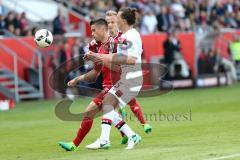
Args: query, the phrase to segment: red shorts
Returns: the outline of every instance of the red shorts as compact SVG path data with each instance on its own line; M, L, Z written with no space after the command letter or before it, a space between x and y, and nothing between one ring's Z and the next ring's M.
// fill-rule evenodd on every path
M102 105L102 104L104 97L108 92L111 88L113 86L107 86L109 87L104 87L103 91L96 96L92 101L99 107L103 106Z

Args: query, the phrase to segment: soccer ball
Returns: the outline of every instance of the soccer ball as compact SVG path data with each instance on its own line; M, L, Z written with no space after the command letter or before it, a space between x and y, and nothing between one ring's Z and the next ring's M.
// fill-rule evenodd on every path
M38 30L35 34L35 38L34 36L35 43L36 43L38 47L43 48L49 47L52 43L53 42L53 38L52 34L49 30L45 29L40 29L42 30Z

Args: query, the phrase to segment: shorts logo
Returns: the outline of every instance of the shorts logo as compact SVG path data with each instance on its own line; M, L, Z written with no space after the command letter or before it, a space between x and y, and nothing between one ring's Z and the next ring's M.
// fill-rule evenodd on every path
M122 91L118 90L118 92L117 90L115 94L119 97L121 97L123 95Z

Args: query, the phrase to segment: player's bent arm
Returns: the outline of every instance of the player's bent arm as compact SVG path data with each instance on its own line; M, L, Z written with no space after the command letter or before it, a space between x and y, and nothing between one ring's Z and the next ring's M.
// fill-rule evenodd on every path
M130 56L122 55L115 53L117 54L105 54L107 55L103 54L99 56L101 56L101 59L104 65L110 63L119 65L124 64L128 65L132 65L136 64L137 58L133 56Z
M101 62L104 66L108 67L109 64L122 65L132 65L136 64L137 58L133 56L129 56L121 54L114 53L112 54L100 54L89 51L89 53L85 54L84 59L86 60L90 60L94 62Z
M83 75L82 75L78 77L77 78L78 83L80 81L91 82L95 82L97 78L100 74L100 72L94 69L92 69L92 70Z

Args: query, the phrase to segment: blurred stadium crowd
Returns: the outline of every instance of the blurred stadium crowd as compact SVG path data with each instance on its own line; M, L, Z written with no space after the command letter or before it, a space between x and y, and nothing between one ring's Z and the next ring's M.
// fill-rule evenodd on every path
M142 34L149 34L159 32L165 32L170 30L174 28L180 31L196 31L201 32L205 30L210 30L214 27L233 28L240 28L240 0L91 0L87 1L83 0L71 0L70 4L68 0L55 0L61 2L66 6L70 7L74 10L88 19L91 19L95 17L103 17L107 10L118 10L119 8L128 6L137 8L139 14L138 16L139 20L137 26Z
M35 27L30 27L29 22L26 16L26 14L25 12L19 13L13 12L15 11L9 11L5 16L4 13L4 7L1 3L1 0L0 2L0 30L4 29L8 30L11 33L9 34L13 34L17 36L31 36L35 33L37 28ZM0 31L0 35L3 34L5 34L1 31Z
M0 14L0 29L5 29L9 31L11 33L16 35L17 36L29 36L33 35L34 32L35 34L35 29L37 28L30 28L29 23L26 17L26 13L25 12L19 13L15 13L14 11L10 11L6 14L8 15L4 15Z
M82 15L85 19L90 20L96 17L104 17L107 10L117 10L122 7L128 6L137 8L138 12L138 22L136 26L142 34L150 34L160 32L167 32L173 30L184 32L193 31L201 32L214 30L214 27L227 28L240 28L240 0L91 0L87 1L83 0L54 0L68 7ZM0 29L4 28L18 36L23 36L32 35L36 27L30 28L25 12L18 14L11 11L6 15L2 14L3 7L0 3ZM54 34L61 34L65 32L66 19L60 12L53 22L53 30Z

